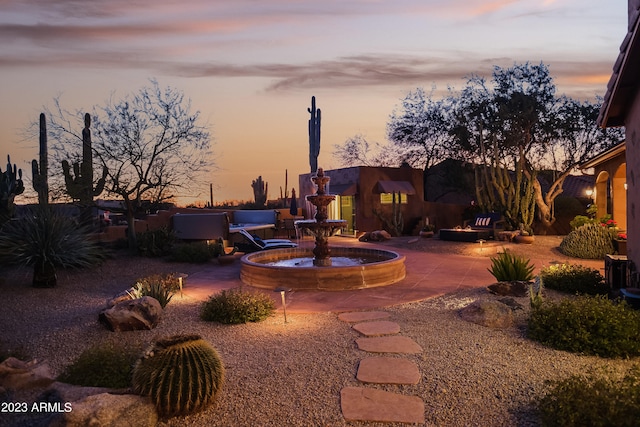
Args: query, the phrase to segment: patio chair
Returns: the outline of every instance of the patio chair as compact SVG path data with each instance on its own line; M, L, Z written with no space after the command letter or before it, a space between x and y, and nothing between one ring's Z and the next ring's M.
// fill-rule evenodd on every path
M247 253L263 250L285 248L296 248L298 245L287 239L262 239L249 233L244 228L237 231L244 238L242 242L233 243L237 246L239 251Z

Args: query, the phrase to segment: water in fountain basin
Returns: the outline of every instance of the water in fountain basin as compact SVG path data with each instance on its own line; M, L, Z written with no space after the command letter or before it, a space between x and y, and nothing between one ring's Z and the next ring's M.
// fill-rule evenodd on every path
M355 257L335 256L331 258L332 262L331 266L335 267L348 266L355 266L383 261L380 257L369 256L371 257L363 256ZM294 257L296 258L282 259L274 261L264 262L265 265L283 267L314 267L313 258L309 257ZM323 268L322 266L317 268Z

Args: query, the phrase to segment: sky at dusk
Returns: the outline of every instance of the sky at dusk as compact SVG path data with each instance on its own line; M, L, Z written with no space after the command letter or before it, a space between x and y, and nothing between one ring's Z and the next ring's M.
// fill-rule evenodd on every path
M603 95L627 27L627 0L326 0L321 2L301 0L155 0L0 0L0 164L4 172L7 154L24 170L31 189L30 159L37 158L37 141L24 141L23 131L56 96L67 110L90 110L96 104L103 105L110 96L122 97L150 84L149 79L182 91L210 128L217 167L206 179L214 185L214 201L253 199L251 181L261 175L269 184L269 199L278 198L288 169L290 188L297 185L298 174L309 172L307 122L311 96L315 95L323 116L319 165L327 169L340 166L332 156L333 146L361 133L369 142L384 142L388 117L408 92L420 86L429 91L436 86L436 97L450 86L461 89L471 72L489 77L494 65L505 67L528 61L547 64L560 92L581 100ZM189 198L209 200L208 185L190 190Z

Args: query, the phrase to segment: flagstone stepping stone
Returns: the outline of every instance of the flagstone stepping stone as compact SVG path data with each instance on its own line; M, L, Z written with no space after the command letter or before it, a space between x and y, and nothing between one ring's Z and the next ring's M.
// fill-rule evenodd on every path
M400 331L400 327L397 323L389 321L374 321L370 322L366 322L355 324L352 328L366 336L374 336L396 334Z
M410 338L402 336L384 336L382 337L364 337L356 339L356 344L360 350L377 353L406 353L413 354L422 352L423 350L420 345Z
M363 311L361 312L350 312L342 313L338 315L338 319L345 322L358 322L374 320L385 319L390 317L390 314L388 312L374 311Z
M425 409L423 400L416 396L407 396L375 389L358 387L346 387L341 390L341 407L344 418L348 421L367 421L384 422L421 423L425 423L424 411Z
M417 365L413 362L407 359L402 358L380 357L369 357L360 361L357 373L357 379L362 382L371 383L404 384L416 384L421 380L421 375Z

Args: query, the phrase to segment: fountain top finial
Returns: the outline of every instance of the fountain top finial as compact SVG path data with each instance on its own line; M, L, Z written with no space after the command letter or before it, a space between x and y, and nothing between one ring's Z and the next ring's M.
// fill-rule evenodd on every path
M315 176L310 179L317 185L317 190L316 194L320 195L324 195L326 192L325 187L327 183L330 179L330 177L324 175L324 171L323 168L318 168Z

